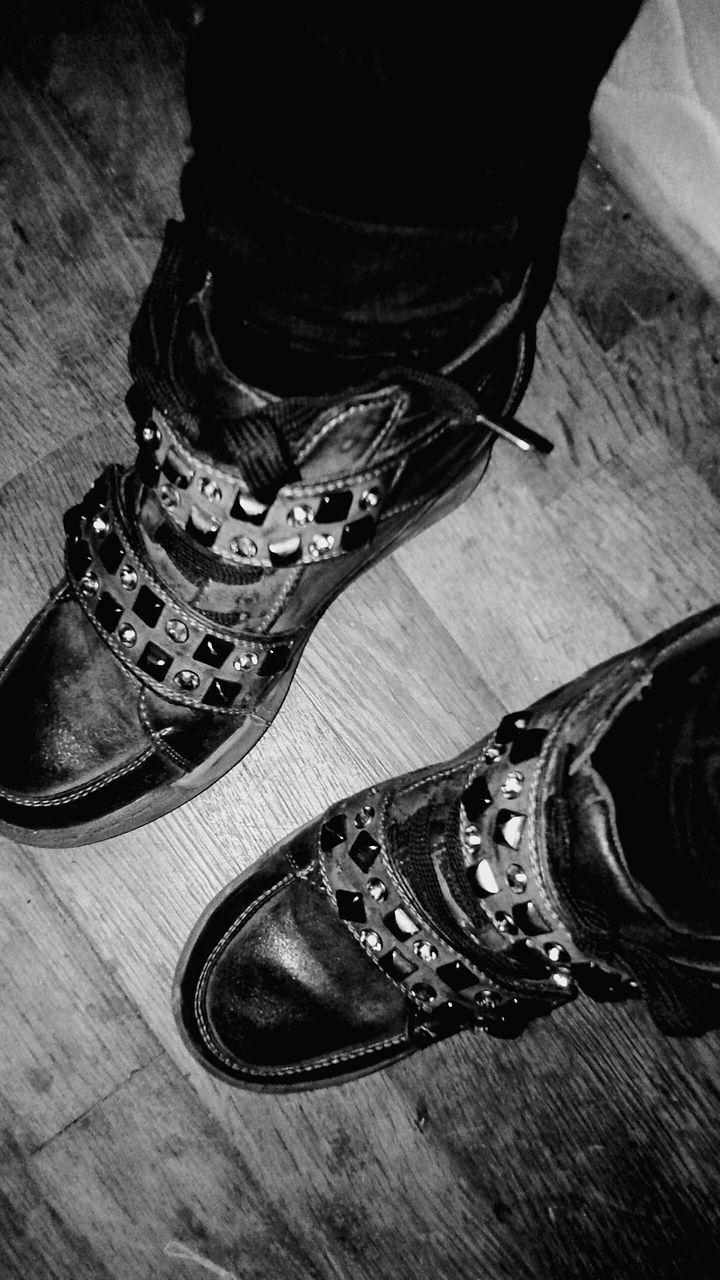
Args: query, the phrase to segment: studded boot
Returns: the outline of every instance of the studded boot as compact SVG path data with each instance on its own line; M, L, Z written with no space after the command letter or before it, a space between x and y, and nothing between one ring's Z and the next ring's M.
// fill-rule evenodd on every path
M0 717L15 727L0 764L0 830L28 844L69 845L105 838L143 824L192 798L244 757L264 733L282 702L311 631L327 606L352 579L463 500L481 479L498 433L528 444L529 435L509 419L529 379L531 340L517 322L490 336L443 377L401 369L333 396L281 399L242 382L223 364L211 331L212 280L193 253L182 225L169 224L163 253L132 333L130 363L134 381L127 400L140 445L136 465L126 472L111 466L67 517L67 575L0 667Z
M720 608L713 609L598 667L520 713L506 716L496 731L453 761L385 782L341 802L276 846L221 894L198 923L181 959L175 982L175 1010L186 1044L207 1068L230 1083L268 1091L302 1089L340 1082L383 1067L468 1028L501 1037L514 1037L533 1020L582 995L597 1000L643 999L657 1025L669 1034L695 1034L720 1025L720 877L716 857L718 820Z

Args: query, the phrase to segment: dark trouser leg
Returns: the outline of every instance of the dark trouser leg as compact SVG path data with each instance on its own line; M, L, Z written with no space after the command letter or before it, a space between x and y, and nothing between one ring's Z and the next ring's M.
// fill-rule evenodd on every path
M398 32L343 15L324 27L303 18L238 15L233 6L213 3L191 43L187 81L195 152L182 178L185 210L202 240L216 278L215 320L224 354L243 376L279 391L325 390L401 361L436 369L474 339L504 306L513 313L533 267L534 295L528 306L540 307L553 276L557 244L586 143L588 112L598 83L641 4L634 0L587 8L568 3L541 6L517 2L480 6L470 32L439 28L435 17L414 16L412 26Z

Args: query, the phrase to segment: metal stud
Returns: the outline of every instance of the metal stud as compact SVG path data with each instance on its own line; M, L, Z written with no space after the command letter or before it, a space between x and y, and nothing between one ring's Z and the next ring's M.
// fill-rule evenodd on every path
M506 869L506 876L507 882L512 891L516 893L521 893L525 891L528 881L528 876L520 864L514 862Z
M247 652L238 656L233 662L234 669L238 671L246 671L251 669L257 665L259 661L257 653L253 652Z
M137 571L131 566L125 563L120 570L119 577L122 588L129 591L134 589L137 585L138 579Z
M412 994L423 1003L433 1003L437 998L437 992L433 987L425 983L416 983L412 988Z
M222 500L222 491L219 485L210 477L202 477L198 483L199 490L208 501L214 502L218 502Z
M187 626L181 619L175 618L170 618L165 625L165 630L168 637L177 643L182 644L186 642L189 636L189 630Z
M367 883L367 892L374 901L380 902L386 899L388 891L384 882L379 877L371 877Z
M514 850L519 848L526 819L526 815L502 809L497 813L493 835L493 839L496 843L504 845Z
M79 583L80 591L84 597L89 598L97 593L99 586L99 581L97 575L93 572L87 572L81 579Z
M230 550L233 555L247 558L251 558L257 555L258 548L255 542L249 537L233 538L230 544Z
M429 963L435 961L438 956L438 950L433 944L426 940L418 940L413 945L414 952L422 961Z
M151 419L142 429L141 433L141 439L143 443L150 445L156 448L159 443L159 438L157 430Z
M366 510L376 508L379 502L379 495L377 491L373 489L366 489L361 493L359 505L362 510Z
M507 799L515 798L521 793L524 780L524 776L521 772L512 770L507 774L500 788L501 794Z
M502 754L501 748L494 743L490 743L482 750L482 760L486 763L492 763L498 760Z
M124 646L129 648L135 645L137 638L137 634L135 628L129 624L125 624L119 628L118 635L119 640Z
M309 506L304 504L300 504L293 507L287 514L287 522L291 525L297 527L306 525L314 521L314 514L313 509Z
M497 994L489 989L482 989L473 997L474 1001L479 1008L486 1012L491 1012L496 1008L499 1002L499 998Z
M268 552L271 560L276 566L281 567L295 563L302 556L302 543L299 535L291 535L291 536L277 540L268 544Z
M360 941L370 952L378 954L382 950L383 944L380 935L373 930L361 930L359 937Z
M316 534L310 541L308 545L308 552L312 559L319 560L330 554L335 544L334 535Z
M375 810L373 806L369 805L364 805L356 815L354 821L356 827L361 828L365 828L370 825L375 815Z
M474 824L465 825L463 836L466 843L470 848L478 848L482 842L482 837L480 829Z
M174 675L174 682L182 691L194 691L199 686L200 678L197 673L189 670L182 670Z
M419 926L402 907L398 907L385 918L387 925L399 940L403 940L411 937L419 931Z
M159 497L162 504L166 509L171 510L177 507L179 499L177 493L174 488L166 484L160 486Z

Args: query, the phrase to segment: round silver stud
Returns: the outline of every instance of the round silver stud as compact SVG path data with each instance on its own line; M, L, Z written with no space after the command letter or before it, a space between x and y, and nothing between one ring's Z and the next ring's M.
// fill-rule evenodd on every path
M86 573L82 578L79 583L80 590L83 596L87 598L92 597L98 591L99 585L99 581L97 575L92 571Z
M548 958L552 963L559 964L567 964L570 958L564 947L557 943L547 943L544 948Z
M483 989L474 996L474 1001L481 1010L489 1012L495 1009L499 1001L497 994L488 989Z
M480 829L475 824L469 824L465 826L463 834L466 844L471 848L479 848L482 842L482 837Z
M379 502L379 495L377 491L373 489L366 489L361 493L359 505L362 510L366 510L376 508Z
M168 510L174 509L178 504L179 499L176 490L167 484L163 484L160 488L159 493L159 497L162 504Z
M237 671L247 671L258 665L259 658L256 652L247 652L238 656L233 662L233 668Z
M316 534L310 541L308 545L308 552L312 559L319 560L328 555L333 549L335 542L333 535L329 534Z
M379 934L373 930L362 930L359 935L360 941L371 953L379 953L382 949L383 945L382 940Z
M496 913L493 918L493 923L498 932L505 935L515 934L519 931L511 915L505 912L501 911Z
M520 771L510 771L506 776L500 788L501 794L508 799L515 798L521 793L525 776Z
M375 815L375 810L373 806L369 805L364 805L356 815L354 821L357 828L366 828L372 821Z
M150 445L157 445L158 441L158 434L154 424L150 421L142 428L141 437L143 443Z
M309 506L304 504L300 504L293 507L287 514L287 522L291 525L297 527L306 525L314 521L314 514L313 509Z
M425 983L416 983L412 989L413 995L419 1000L424 1003L431 1003L437 999L437 993L433 987Z
M439 955L437 949L433 944L426 940L418 940L413 945L414 952L420 959L428 963L435 961Z
M130 591L136 587L138 580L138 575L134 568L128 564L124 564L121 568L119 574L120 583L123 589Z
M196 672L188 670L183 670L175 674L174 678L174 682L181 690L188 691L192 691L196 689L200 682L200 677Z
M168 637L177 643L181 644L186 642L189 636L189 630L186 624L181 619L175 618L170 618L165 625L165 630Z
M387 888L385 884L380 878L372 877L367 881L367 889L368 893L373 900L380 902L384 900L387 896Z
M527 886L528 881L528 877L522 866L518 863L514 863L509 865L506 871L506 876L507 882L512 891L519 894L524 892Z
M230 544L230 550L232 554L242 557L251 558L257 555L257 545L250 537L240 537L232 540Z
M482 750L482 760L486 763L491 763L497 761L502 754L501 750L495 743L490 743Z
M124 624L119 629L117 634L120 641L124 646L129 648L135 645L137 638L137 634L134 627L129 624Z
M200 491L207 500L213 502L218 502L222 500L222 491L219 485L210 477L202 477L199 481L199 486Z
M94 532L98 535L104 535L109 529L109 522L102 513L97 513L91 523Z
M572 973L567 969L560 969L553 972L550 976L553 983L560 988L566 989L572 985Z

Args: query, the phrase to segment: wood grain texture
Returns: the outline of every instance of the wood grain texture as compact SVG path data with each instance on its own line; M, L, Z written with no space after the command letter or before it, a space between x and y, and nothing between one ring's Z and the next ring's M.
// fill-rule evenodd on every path
M540 329L538 363L521 415L557 443L550 459L532 459L499 445L486 478L467 504L350 587L318 626L278 720L246 761L192 804L129 836L74 850L41 851L0 843L3 1050L0 1059L0 1276L9 1280L202 1280L202 1275L309 1280L606 1280L702 1280L720 1269L718 1035L687 1043L660 1037L641 1008L574 1004L509 1043L468 1034L346 1087L280 1099L231 1090L206 1074L187 1056L173 1025L168 994L180 947L206 902L268 846L333 800L372 781L454 754L512 709L714 600L720 592L719 309L589 158L570 217L557 285ZM177 213L177 177L186 148L181 41L158 8L133 0L108 0L100 7L75 4L64 31L42 28L10 45L1 79L0 422L2 427L0 645L10 644L61 572L61 512L81 495L103 463L131 456L131 436L123 408L127 327L154 262L163 220Z

